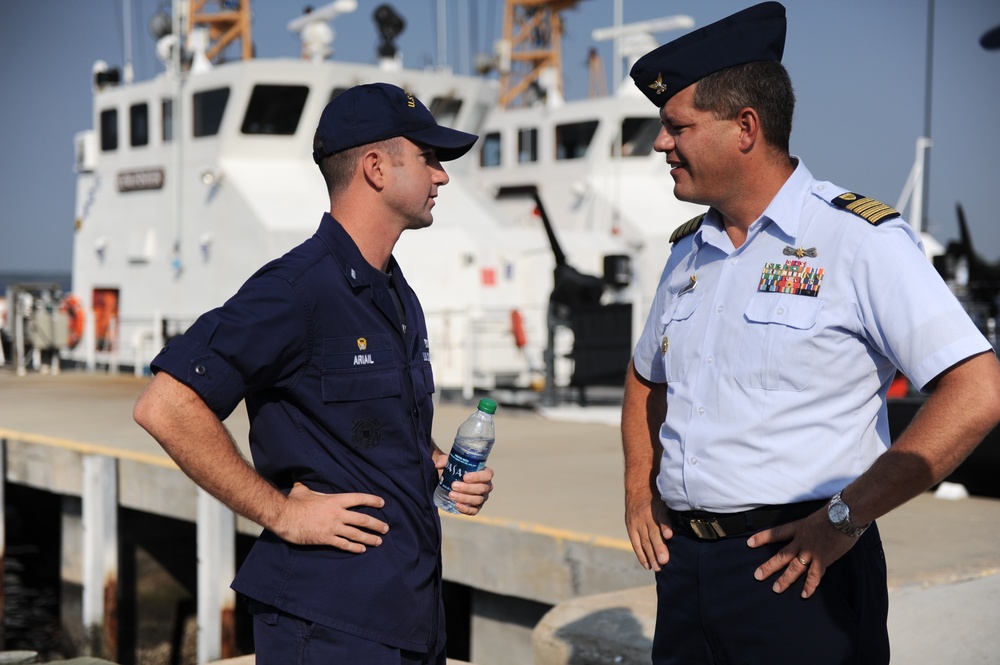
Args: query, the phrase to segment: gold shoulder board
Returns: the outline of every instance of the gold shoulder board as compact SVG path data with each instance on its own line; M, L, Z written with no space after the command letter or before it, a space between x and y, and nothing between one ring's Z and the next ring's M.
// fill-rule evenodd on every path
M891 207L881 202L855 193L847 192L831 200L836 207L852 212L870 223L876 225L883 221L901 216L899 212Z
M674 230L668 241L672 244L684 237L696 231L700 226L705 216L705 212L689 220Z

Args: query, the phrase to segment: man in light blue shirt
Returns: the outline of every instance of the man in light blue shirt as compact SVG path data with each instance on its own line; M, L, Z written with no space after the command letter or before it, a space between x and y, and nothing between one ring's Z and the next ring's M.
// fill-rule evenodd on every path
M897 212L879 202L816 179L788 147L795 96L781 60L785 31L784 7L768 1L656 48L631 69L637 87L659 108L663 127L653 147L665 155L677 198L710 206L706 214L679 228L626 381L622 426L626 468L626 526L640 564L657 571L658 607L653 663L887 663L885 559L874 520L944 478L1000 420L1000 367L992 350L925 257L918 237ZM890 443L885 399L897 369L932 397L902 437Z

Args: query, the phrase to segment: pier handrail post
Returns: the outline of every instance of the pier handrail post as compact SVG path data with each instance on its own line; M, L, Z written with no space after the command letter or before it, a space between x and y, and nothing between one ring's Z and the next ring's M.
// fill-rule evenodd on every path
M197 647L197 659L200 664L235 656L235 593L229 586L235 574L235 547L236 525L234 513L205 491L199 488L198 493L197 538L197 622L198 626Z
M82 460L83 590L82 606L84 629L91 655L117 660L119 619L118 614L119 585L118 536L118 462L116 458L98 454L84 454Z

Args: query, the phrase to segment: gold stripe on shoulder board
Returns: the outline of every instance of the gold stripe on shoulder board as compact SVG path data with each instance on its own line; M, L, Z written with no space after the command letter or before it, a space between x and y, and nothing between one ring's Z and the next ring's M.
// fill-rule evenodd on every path
M699 228L705 216L705 212L689 220L674 230L669 239L669 243L674 243L684 237L691 234Z
M879 201L855 193L845 192L831 201L835 206L853 213L864 219L875 226L883 221L901 216L899 212L891 207Z

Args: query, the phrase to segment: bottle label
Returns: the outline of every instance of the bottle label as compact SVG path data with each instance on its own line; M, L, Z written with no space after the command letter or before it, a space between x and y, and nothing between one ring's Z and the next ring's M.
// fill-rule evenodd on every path
M461 481L465 474L472 472L479 471L485 468L486 458L456 451L453 447L440 481L440 485L445 491L450 491L452 483L457 480Z

